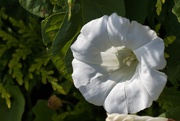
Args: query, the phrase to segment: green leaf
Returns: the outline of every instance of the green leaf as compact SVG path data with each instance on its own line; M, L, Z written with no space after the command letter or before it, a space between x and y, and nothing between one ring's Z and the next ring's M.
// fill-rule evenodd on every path
M158 101L162 108L168 111L169 109L174 108L178 105L180 105L180 100L179 102L180 98L180 91L176 90L176 88L165 88L158 100Z
M72 60L73 60L72 56L73 58L72 51L69 49L66 54L65 58L65 62L66 68L68 73L72 73L73 72L72 67Z
M157 117L161 117L165 118L166 117L166 113L163 113Z
M175 61L173 65L168 65L167 73L169 81L173 84L173 86L177 87L180 86L178 80L180 80L180 64L176 62Z
M56 5L62 6L66 3L65 2L64 0L50 0L50 1L53 5L58 4Z
M15 0L4 0L0 2L0 7L1 7L4 6L2 7L7 6Z
M68 80L72 80L71 76L72 75L68 73L67 70L65 63L64 56L66 55L61 54L60 55L52 56L51 58L53 63L56 67L62 76Z
M7 91L3 84L1 82L0 85L0 89L1 97L5 99L6 100L6 104L9 109L11 106L10 95L8 91L7 93Z
M113 12L117 12L118 14L123 16L125 14L124 5L124 1L122 0L115 0L111 1L111 2L107 0L103 0L103 2L99 2L94 0L85 0L87 1L82 0L81 3L77 3L77 2L73 4L72 13L73 11L70 21L67 13L63 23L53 43L53 52L55 55L59 53L57 52L68 42L75 38L79 32L83 24L91 20L104 15L109 15L113 13ZM80 8L78 7L80 4Z
M0 27L3 26L3 22L2 19L7 19L8 17L5 13L5 8L1 7L3 8L0 8Z
M166 117L171 118L175 120L179 120L180 118L180 114L179 116L180 112L180 105L176 106L175 108L169 109L166 113Z
M84 24L92 20L100 17L104 15L110 15L115 12L119 15L121 16L125 16L125 11L124 0L101 0L103 1L97 0L81 0L81 7L82 11L83 23Z
M72 42L79 33L81 27L82 21L81 21L82 19L79 12L78 14L74 13L72 15L70 20L68 20L68 13L66 13L65 18L62 25L61 26L57 34L52 43L52 51L50 51L52 59L53 62L56 67L59 71L66 79L71 80L71 75L67 73L66 63L65 61L66 53L67 53ZM72 56L69 58L67 59L72 59ZM68 60L67 62L69 62Z
M5 121L22 121L22 117L24 110L25 105L25 101L21 91L18 86L8 86L7 88L11 96L11 107L10 109L8 108L7 107L4 101L4 99L3 101L0 97L0 120Z
M52 109L48 108L48 102L45 100L38 100L37 103L33 108L34 109L32 109L36 117L35 117L34 121L53 121L52 118L53 114L57 113L56 112L55 110L50 110Z
M54 41L55 36L56 38L57 32L60 30L58 29L62 27L61 26L63 23L65 15L65 13L59 12L60 13L55 13L48 17L44 20L42 21L41 25L42 31L41 29L42 33L43 41L46 46L51 42Z
M28 11L38 16L42 17L46 17L51 14L53 9L53 5L51 4L49 0L19 0L20 4Z
M165 47L167 47L171 44L176 40L176 36L168 36L164 39Z
M134 20L138 21L138 22L143 24L145 19L147 15L147 11L148 1L150 0L126 0L124 1L125 3L126 13L126 17L130 19L130 20Z
M162 10L162 6L165 2L165 0L157 0L156 7L157 8L156 11L157 15L161 15L160 14Z
M175 3L173 8L172 11L176 16L179 22L180 22L180 1L178 0L174 0L174 4Z
M76 37L80 30L81 26L81 19L82 19L80 15L78 14L76 14L72 15L70 22L68 19L68 15L66 13L66 16L60 29L57 34L57 37L56 35L54 42L53 40L52 51L54 55L59 54L61 50L66 44L74 39L74 37Z
M93 112L91 105L89 105L89 103L85 101L81 102L80 102L75 106L74 110L70 111L64 112L58 115L54 115L53 117L53 121L97 121L95 120L96 118L94 114L94 110Z

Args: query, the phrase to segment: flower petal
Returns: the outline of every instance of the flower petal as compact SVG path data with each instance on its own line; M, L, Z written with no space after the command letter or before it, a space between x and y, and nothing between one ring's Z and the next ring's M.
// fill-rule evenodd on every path
M89 83L88 83L84 86L82 86L78 88L83 95L87 101L95 105L99 105L99 106L103 105L104 101L106 97L114 86L118 83L117 82L113 80L108 80L108 75L97 74L96 77L91 79Z
M124 113L124 114L128 113L126 99L125 86L125 82L121 82L123 83L119 83L114 87L106 98L103 107L104 105L104 107L108 113Z
M107 73L107 71L103 68L101 66L93 65L89 65L81 61L74 59L73 58L72 64L73 68L73 72L72 76L74 83L75 87L78 88L81 86L84 86L88 84L86 83L89 83L93 78L97 77L98 74L102 74L102 75Z
M97 72L98 71L95 76L90 77L87 76L91 73L84 73L84 75L78 75L76 76L80 79L86 75L87 74L89 74L85 77L89 77L88 78L83 78L84 82L86 80L88 80L86 84L79 86L78 88L83 95L86 99L88 101L96 105L103 105L105 99L109 93L116 84L120 82L124 82L129 79L131 78L134 73L135 70L134 70L130 67L127 66L123 68L116 71L114 71L111 73L101 71L103 73L99 73L100 71L95 65L91 65L90 67L94 67L97 68ZM73 72L73 78L76 86L76 83L81 83L77 81L76 80ZM86 69L84 68L81 69L83 70L77 70L80 72ZM136 66L136 63L135 63L131 66ZM93 75L92 72L91 75ZM88 66L90 65L85 65Z
M103 66L110 70L116 70L119 66L119 64L118 59L116 55L117 51L116 48L112 47L111 42L110 44L106 28L107 22L107 16L103 16L103 17L92 21L83 26L82 30L81 28L81 33L78 37L77 39L71 47L71 49L73 53L74 58L75 58L81 61L91 64L95 64ZM103 41L103 45L102 43Z
M107 112L110 113L120 113L124 114L131 113L135 113L148 107L152 104L152 100L153 101L148 93L144 87L141 83L142 83L139 77L138 73L136 73L133 78L129 81L124 82L120 83L117 84L111 91L105 100L104 106Z
M110 44L109 38L107 32L107 24L108 16L103 16L103 17L93 20L85 25L83 27L81 30L81 34L85 36L86 38L85 42L86 41L90 41L93 45L94 46L95 46L102 52L103 52L112 47L111 42Z
M128 19L118 16L116 13L114 13L110 16L109 16L107 24L107 28L109 39L112 45L113 46L115 47L124 46L124 43L126 39L127 31L128 33L128 28L130 23Z
M122 114L112 113L114 114L106 114L108 115L106 119L106 121L168 121L168 119L166 118L161 117L157 117L143 116L134 115Z
M125 47L126 45L126 47L131 49L133 50L140 47L149 42L155 38L157 38L157 37L156 33L147 26L144 26L140 24L135 21L132 21L129 26L128 33L126 37Z
M142 61L140 70L139 69L140 78L144 87L145 87L147 91L152 98L153 100L157 100L161 92L162 92L167 80L167 76L165 74L158 71L147 66L142 57Z
M148 107L150 107L153 101L151 97L144 86L142 85L142 81L139 75L138 70L140 69L140 65L138 65L137 70L137 71L134 76L131 80L126 82L125 89L127 99L126 97L126 99L128 108L128 112L131 113L135 113L140 111Z
M164 87L167 79L166 75L162 73L155 70L164 68L166 62L163 55L164 49L164 44L162 40L158 38L155 32L148 27L140 24L134 21L130 23L128 19L117 16L114 12L108 19L108 16L104 16L98 19L92 21L83 26L81 33L78 37L76 42L70 47L73 53L74 59L72 63L73 67L73 73L72 75L75 86L79 89L87 101L96 105L103 105L108 113L135 113L148 107L152 104L152 101L157 99Z
M100 57L100 52L96 47L92 45L93 44L84 37L86 36L84 36L81 34L80 34L77 39L78 40L74 42L72 46L71 44L71 49L73 53L74 58L81 61L93 64L101 64L102 62L101 55Z
M164 57L164 44L163 40L159 38L155 38L155 39L149 42L145 45L138 48L134 50L133 51L137 58L140 63L141 63L141 58L143 58L144 62L151 67L155 69L163 69L165 67L166 63L166 61Z
M96 105L103 105L104 101L106 97L117 82L113 80L108 80L109 76L109 72L108 74L105 69L104 70L101 66L91 65L91 66L87 64L82 62L75 59L73 61L73 71L72 78L73 76L74 85L78 88L85 98L88 101Z
M118 59L117 54L116 56L117 51L116 49L112 47L113 48L106 50L109 52L100 52L96 47L91 44L93 43L89 43L91 42L84 39L86 38L81 34L77 39L78 41L75 42L71 47L71 49L73 53L74 58L81 61L89 64L93 64L105 67L108 70L114 70L118 69L120 65Z

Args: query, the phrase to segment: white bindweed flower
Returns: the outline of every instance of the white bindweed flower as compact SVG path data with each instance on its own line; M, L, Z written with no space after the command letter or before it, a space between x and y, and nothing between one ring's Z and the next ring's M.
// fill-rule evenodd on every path
M167 118L157 117L143 116L132 115L122 114L107 114L108 116L107 115L106 121L168 121L168 119Z
M73 73L72 75L75 87L79 89L87 101L96 105L103 105L105 109L108 113L134 113L144 109L150 106L154 100L157 100L165 85L167 78L165 74L158 71L156 71L165 68L166 62L164 56L164 43L162 39L158 37L155 32L148 27L140 24L134 21L131 22L127 19L119 16L114 12L111 16L105 16L91 21L82 27L80 34L75 42L71 47L73 54L74 58L72 63L73 69Z

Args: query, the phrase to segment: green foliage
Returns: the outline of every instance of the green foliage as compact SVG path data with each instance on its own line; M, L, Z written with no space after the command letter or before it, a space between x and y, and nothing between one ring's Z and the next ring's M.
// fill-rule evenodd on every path
M157 0L156 6L157 10L156 8L157 15L161 15L160 14L162 10L162 6L165 2L165 0Z
M180 109L179 111L180 104L179 99L180 101L180 91L178 91L174 88L165 88L160 98L159 99L158 103L159 101L159 103L166 112L166 116L170 118L172 118L178 120L180 119L179 115L178 115L180 112L179 113Z
M134 20L138 21L138 22L143 24L146 18L147 14L147 8L149 1L150 0L135 0L137 1L133 0L125 0L124 3L125 1L126 13L126 17L132 20ZM132 4L129 4L130 3Z
M90 21L90 20L98 18L104 15L109 15L113 13L114 12L116 12L118 15L125 16L125 10L124 1L122 0L110 0L112 1L106 0L101 1L93 0L81 0L81 4L80 5L82 14L81 12L81 14L83 22L83 24L84 24Z
M94 109L92 105L89 105L89 103L83 99L81 95L78 93L73 93L73 96L79 100L79 101L73 108L69 107L68 106L68 111L64 112L62 112L59 114L53 115L52 119L54 120L52 121L70 121L74 120L83 121L104 121L105 115L106 114L102 114L103 109L102 111L100 108L94 107ZM96 111L96 112L94 111L95 109Z
M179 22L180 22L180 1L178 0L174 0L175 4L172 10L172 12L176 15Z
M7 88L9 93L11 96L11 108L7 108L6 103L5 105L4 99L3 101L0 97L0 119L3 121L12 121L12 118L15 121L22 121L22 117L25 107L25 100L21 91L19 87L17 86L8 86Z
M49 0L35 0L37 1L32 0L28 0L24 1L25 0L19 0L20 4L26 9L30 12L41 17L45 17L51 14L53 9L53 7Z
M0 84L0 88L1 98L5 98L6 102L6 103L9 109L11 106L10 95L5 88L1 82Z
M171 44L176 40L176 36L168 36L164 39L165 47L167 47Z
M27 0L19 0L19 2L12 0L7 0L0 2L0 7L5 6L8 14L5 13L5 8L0 8L0 81L0 92L1 96L0 101L0 120L7 121L13 118L16 121L24 120L31 121L42 121L46 120L51 121L70 121L74 120L83 121L104 121L106 114L103 108L94 106L85 101L81 94L74 88L71 77L72 69L71 64L73 57L70 48L71 44L75 41L83 25L92 20L100 17L104 15L109 15L115 12L119 15L123 16L149 26L156 31L158 35L165 41L165 55L168 56L166 69L162 70L168 77L168 81L166 87L159 98L160 99L149 108L137 114L143 115L158 116L162 114L167 117L179 120L180 106L179 100L180 94L180 55L179 51L180 43L180 27L179 10L180 2L177 0L135 0L105 0L101 1L93 0ZM50 109L48 97L53 94L62 100L62 105L56 109ZM23 10L19 5L20 3L27 11ZM18 7L13 7L17 5Z
M35 115L36 115L36 119L35 117L34 121L52 121L52 117L55 112L56 114L56 111L49 108L48 109L47 102L46 100L38 100L37 104L32 108L34 109L32 109Z
M23 92L21 91L25 91L24 94L28 94L26 98L31 99L27 101L27 105L32 106L31 98L30 94L31 94L34 88L36 88L37 84L41 83L45 84L49 83L54 91L59 94L63 94L64 95L68 93L72 86L72 82L66 82L61 81L62 77L58 74L56 68L53 66L49 56L42 42L40 27L40 21L39 24L36 17L30 16L26 24L23 20L18 20L11 17L5 14L5 9L1 7L0 12L0 26L0 48L1 46L0 53L0 62L1 66L0 69L0 89L1 99L0 97L1 102L0 106L2 110L6 110L8 105L8 110L12 110L13 116L19 112L14 113L14 100L10 100L13 99L13 95L17 90L19 94ZM22 117L22 113L24 111L24 107L22 107L21 114L18 114L19 118L14 118L15 121L19 121ZM3 119L8 116L10 112L6 114L0 111L0 115L3 115L2 119L5 121L10 119ZM19 87L15 89L14 93L10 93L11 89L13 85L18 85ZM5 106L3 101L5 99L7 106ZM15 98L18 98L18 95L15 95ZM24 105L24 102L21 104ZM21 97L24 98L24 96Z

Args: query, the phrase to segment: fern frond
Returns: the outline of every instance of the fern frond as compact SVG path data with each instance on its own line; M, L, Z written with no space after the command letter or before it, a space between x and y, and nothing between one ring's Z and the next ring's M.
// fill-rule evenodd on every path
M6 90L3 84L1 82L0 85L0 89L1 97L5 99L6 101L6 103L9 109L11 106L10 95Z
M167 47L171 44L176 40L176 36L167 36L164 40L165 46Z
M8 17L6 13L5 15L5 8L0 8L0 29L3 25L3 23L2 19L7 19Z
M1 30L0 31L0 38L2 38L2 40L7 41L7 47L9 48L14 47L18 45L18 40L11 34L5 31Z

